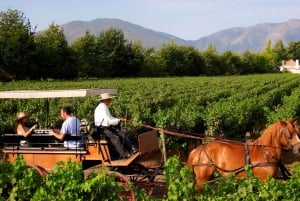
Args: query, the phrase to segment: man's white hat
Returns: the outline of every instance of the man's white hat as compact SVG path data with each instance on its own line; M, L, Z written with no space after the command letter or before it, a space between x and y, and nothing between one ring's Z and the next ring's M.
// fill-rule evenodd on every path
M100 100L103 100L115 98L117 96L112 96L108 93L104 93L100 94Z

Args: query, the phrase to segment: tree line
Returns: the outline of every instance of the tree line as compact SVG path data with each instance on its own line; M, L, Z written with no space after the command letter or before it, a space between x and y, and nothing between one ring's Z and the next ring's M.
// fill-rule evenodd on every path
M214 45L210 45L206 50L201 51L195 47L189 46L179 45L172 41L164 45L160 49L150 48L144 48L139 41L132 42L125 39L124 34L121 30L114 28L110 28L98 35L92 35L88 30L84 35L70 44L67 41L62 27L53 23L44 31L36 33L36 27L32 27L29 19L21 11L10 9L0 12L0 81L58 79L97 78L132 77L154 77L177 76L204 76L227 75L241 75L245 74L277 72L282 60L300 57L300 41L296 42L291 42L286 47L280 39L274 46L270 40L264 50L260 53L247 51L241 54L230 51L219 53Z

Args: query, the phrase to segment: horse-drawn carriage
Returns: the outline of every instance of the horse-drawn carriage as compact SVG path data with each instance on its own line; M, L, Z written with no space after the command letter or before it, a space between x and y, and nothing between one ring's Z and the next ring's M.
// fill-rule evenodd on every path
M152 130L138 135L139 151L126 159L112 159L107 141L96 135L94 135L96 131L86 122L82 120L82 131L85 137L85 142L83 147L72 147L56 146L58 142L53 141L53 137L48 134L49 129L36 129L30 137L30 142L32 146L20 146L20 141L23 140L23 136L12 133L8 133L2 134L4 141L4 152L9 162L13 162L18 155L22 155L28 166L34 168L42 175L43 173L51 170L56 162L61 161L65 161L69 158L75 162L82 162L85 174L98 169L103 165L108 167L115 173L117 180L125 184L131 183L143 185L143 181L150 182L161 172L161 161L157 162L155 166L146 166L141 162L144 156L159 150L158 137L157 129ZM253 170L255 175L265 179L270 175L275 175L281 166L281 159L282 149L289 148L298 154L300 147L299 126L293 121L280 121L267 128L261 137L252 142L236 142L225 140L212 140L210 143L201 145L190 153L187 164L195 172L197 186L200 190L202 183L212 178L215 171L217 171L222 175L226 175L234 173L241 177L246 176L245 165L249 165ZM117 89L90 89L88 90L65 90L43 91L16 91L0 92L0 98L12 99L41 98L57 98L97 96L105 92L115 94ZM123 192L129 200L134 200L134 195L131 190ZM78 140L78 135L70 135L69 138L73 140ZM179 135L183 138L187 135Z
M148 182L152 182L157 174L161 172L160 163L155 166L146 167L138 161L144 156L154 151L159 150L158 143L158 135L157 131L149 131L138 135L138 152L125 159L112 159L107 140L99 135L102 135L84 119L81 123L81 131L84 136L84 146L67 147L63 146L63 142L57 141L49 132L50 128L43 128L35 129L30 136L26 138L30 143L29 145L23 146L19 142L26 139L21 135L14 133L6 133L2 134L4 145L3 151L7 160L11 162L15 161L18 155L22 155L28 167L35 168L40 175L49 172L58 161L65 161L71 159L72 162L81 162L83 166L85 174L89 174L91 170L95 171L103 165L108 167L115 173L117 181L127 184L133 182L141 185L142 181ZM116 94L116 89L79 89L76 90L18 91L8 91L0 92L0 98L11 99L21 99L46 98L44 99L57 98L98 96L102 93L106 93ZM134 200L134 193L129 189L128 192L123 192L129 200ZM69 140L80 140L81 136L74 134L66 136Z

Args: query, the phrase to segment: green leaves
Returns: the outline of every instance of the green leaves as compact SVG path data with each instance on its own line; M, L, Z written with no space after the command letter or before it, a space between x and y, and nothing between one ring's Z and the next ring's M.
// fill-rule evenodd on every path
M18 157L14 164L0 163L0 199L7 200L16 200L23 201L30 200L31 197L39 187L41 185L42 179L35 169L31 168L27 168L25 163L22 158L23 157Z
M8 9L7 12L0 12L0 80L9 81L16 79L25 79L29 77L30 73L29 69L33 68L34 66L32 63L34 52L34 48L33 31L30 24L29 20L25 17L23 13L17 10Z
M72 163L70 159L66 162L58 162L53 169L51 173L47 175L43 184L35 194L33 197L33 200L39 200L44 199L45 194L43 193L47 192L46 196L46 200L58 200L56 199L64 200L77 199L81 198L82 194L81 187L80 187L83 181L83 174L81 164L77 163Z
M93 200L119 200L119 193L123 188L120 182L116 182L115 175L109 173L105 166L97 171L91 172L89 177L83 181L83 172L79 163L73 163L69 161L57 163L56 167L48 174L43 181L34 169L26 167L22 158L18 158L15 163L11 164L5 163L0 163L0 201L5 200L14 200L25 201L29 200L36 201L43 200L47 201L58 200L67 200L86 201ZM128 187L134 189L135 197L137 201L152 201L156 200L171 201L183 200L183 201L222 200L226 201L230 200L237 201L243 200L256 201L265 201L298 200L300 196L299 188L300 182L300 164L294 166L293 170L293 174L289 180L285 181L277 180L273 178L268 178L267 182L263 182L254 176L250 166L244 166L247 173L247 178L243 179L238 179L233 175L219 178L215 183L204 183L202 193L196 193L192 170L185 166L180 162L179 158L175 156L168 159L166 166L163 172L166 177L167 189L168 193L160 200L146 194L144 190L139 191L134 187Z
M163 172L166 177L166 181L168 193L166 197L162 200L169 201L178 201L176 200L190 201L194 200L196 193L194 182L194 177L192 173L192 170L187 167L180 164L179 157L175 156L168 159L166 166Z

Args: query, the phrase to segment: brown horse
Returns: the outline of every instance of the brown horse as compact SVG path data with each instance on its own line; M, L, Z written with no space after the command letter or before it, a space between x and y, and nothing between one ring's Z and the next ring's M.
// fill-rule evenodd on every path
M248 176L247 175L244 168L247 163L252 168L254 175L266 181L269 175L274 176L277 174L281 161L282 148L293 149L294 154L298 154L300 149L299 128L296 122L292 120L280 121L269 126L259 138L252 142L246 142L246 143L224 140L215 140L207 144L201 145L190 152L187 163L188 167L192 168L194 172L196 181L196 186L198 190L201 190L202 183L213 178L214 171L218 171L223 176L234 173L239 178Z

